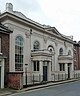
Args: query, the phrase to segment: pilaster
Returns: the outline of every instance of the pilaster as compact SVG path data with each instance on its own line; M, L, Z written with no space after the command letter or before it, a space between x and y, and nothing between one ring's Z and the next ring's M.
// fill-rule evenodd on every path
M4 58L1 62L1 66L2 64L1 69L1 88L4 88Z
M43 81L43 61L40 61L40 73L41 81Z
M48 67L48 81L51 81L51 62L49 62Z

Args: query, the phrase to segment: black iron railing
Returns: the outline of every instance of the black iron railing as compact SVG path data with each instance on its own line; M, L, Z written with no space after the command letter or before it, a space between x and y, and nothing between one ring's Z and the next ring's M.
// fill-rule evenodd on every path
M68 77L68 74L63 74L59 73L61 74L52 74L51 77L51 81L57 82L55 81L61 81L71 79L75 79L80 78L80 73L74 73L73 76ZM38 75L33 74L32 76L27 76L27 81L32 81L30 82L33 84L39 83L48 82L48 78L47 77L47 81L43 81L43 75L38 74ZM29 82L27 82L27 83L28 83Z

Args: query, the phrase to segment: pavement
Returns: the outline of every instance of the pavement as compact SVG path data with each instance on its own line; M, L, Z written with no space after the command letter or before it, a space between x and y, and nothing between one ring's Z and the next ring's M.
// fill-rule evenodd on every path
M40 85L32 86L25 88L24 88L20 90L16 90L8 88L0 89L0 96L9 96L7 95L11 96L9 95L13 94L26 91L33 90L46 87L57 85L71 82L78 81L80 79L73 79L64 81L51 82Z

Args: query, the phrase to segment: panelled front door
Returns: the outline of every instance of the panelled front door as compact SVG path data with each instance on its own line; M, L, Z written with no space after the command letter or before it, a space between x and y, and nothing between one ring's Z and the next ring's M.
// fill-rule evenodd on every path
M26 75L25 80L27 86L27 66L25 69L25 77Z
M68 80L70 77L70 64L68 64Z
M47 66L43 66L43 81L47 81Z
M1 66L0 68L0 89L1 87Z

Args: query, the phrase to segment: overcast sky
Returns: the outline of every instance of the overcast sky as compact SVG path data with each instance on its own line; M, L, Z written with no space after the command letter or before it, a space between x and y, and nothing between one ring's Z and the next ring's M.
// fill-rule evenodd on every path
M58 31L62 34L67 35L65 36L73 35L73 40L79 41L80 39L80 0L0 0L0 8L1 12L5 10L5 5L8 1L8 3L12 3L13 5L13 10L15 11L19 11L21 12L29 18L39 23L49 25L53 27L56 27Z

